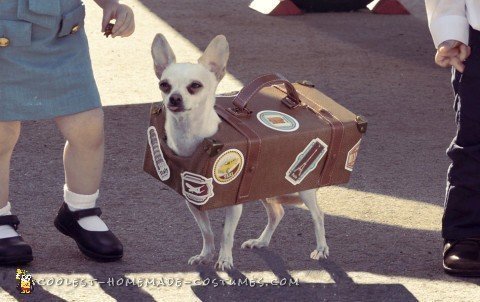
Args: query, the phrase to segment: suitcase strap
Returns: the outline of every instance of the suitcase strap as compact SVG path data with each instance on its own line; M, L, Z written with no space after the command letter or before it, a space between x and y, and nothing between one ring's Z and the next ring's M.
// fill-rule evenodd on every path
M251 129L240 119L230 113L224 108L216 104L215 107L217 114L247 139L247 148L244 172L242 177L237 195L237 202L247 201L249 196L254 176L257 165L261 147L261 143L259 135L255 131Z
M324 166L321 171L319 186L327 186L333 184L332 179L334 169L339 152L340 152L344 134L344 123L329 111L303 93L296 89L298 95L301 96L302 105L303 103L319 116L318 117L330 125L331 131L331 135L329 147ZM277 85L273 86L283 92L288 93L286 89Z
M326 120L329 124L331 128L331 137L330 146L324 166L321 173L320 186L325 186L332 185L332 178L337 157L340 151L343 139L344 131L344 127L343 123L328 112L329 111L322 112L322 110L319 114L320 117Z
M296 106L300 104L299 98L294 86L283 76L279 74L267 74L256 78L245 86L235 97L232 102L235 107L233 110L233 112L244 111L248 111L247 106L254 96L265 87L269 87L276 84L284 84L286 89L286 93L288 98L293 105L291 106ZM232 109L229 111L232 113Z

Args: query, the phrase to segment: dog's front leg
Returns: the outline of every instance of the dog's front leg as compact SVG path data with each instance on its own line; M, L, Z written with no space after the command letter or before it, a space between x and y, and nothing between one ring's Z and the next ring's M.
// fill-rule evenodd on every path
M233 261L232 250L234 239L234 235L240 218L243 210L243 204L232 206L226 208L226 214L223 233L221 242L220 247L219 257L215 267L220 270L231 269L233 268Z
M307 207L310 211L313 219L316 238L316 242L317 246L315 250L311 253L310 258L316 260L323 258L327 258L329 254L329 248L327 244L325 235L324 218L324 213L320 208L317 202L316 189L306 190L298 193Z
M188 262L191 265L202 263L203 264L207 263L212 262L214 255L215 248L214 243L214 235L212 231L210 222L208 214L206 211L201 211L199 210L189 202L187 201L187 205L189 209L193 215L200 229L202 235L203 241L203 247L201 253L190 258Z

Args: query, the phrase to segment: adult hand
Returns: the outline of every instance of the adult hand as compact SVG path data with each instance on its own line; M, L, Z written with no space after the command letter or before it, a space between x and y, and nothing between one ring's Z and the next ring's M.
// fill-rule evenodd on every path
M458 71L463 73L465 68L464 61L470 56L471 52L471 48L461 42L454 40L447 40L439 45L435 58L436 64L442 67L448 67L452 66Z

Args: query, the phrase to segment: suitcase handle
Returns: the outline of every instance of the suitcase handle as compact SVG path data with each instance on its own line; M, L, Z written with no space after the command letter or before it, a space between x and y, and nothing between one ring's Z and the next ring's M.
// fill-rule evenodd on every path
M297 92L292 84L283 76L279 74L267 74L257 78L245 86L238 94L234 99L233 103L236 108L228 111L232 112L233 111L238 113L241 112L250 112L247 108L248 104L255 95L263 88L268 87L273 85L284 84L287 92L287 97L289 102L283 102L289 104L290 103L293 105L287 105L291 108L294 108L301 103Z

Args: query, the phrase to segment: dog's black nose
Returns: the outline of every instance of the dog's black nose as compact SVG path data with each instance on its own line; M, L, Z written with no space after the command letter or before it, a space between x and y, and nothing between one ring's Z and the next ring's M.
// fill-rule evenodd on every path
M182 104L183 100L181 95L177 93L173 93L169 98L169 101L170 105L175 106L180 106Z

